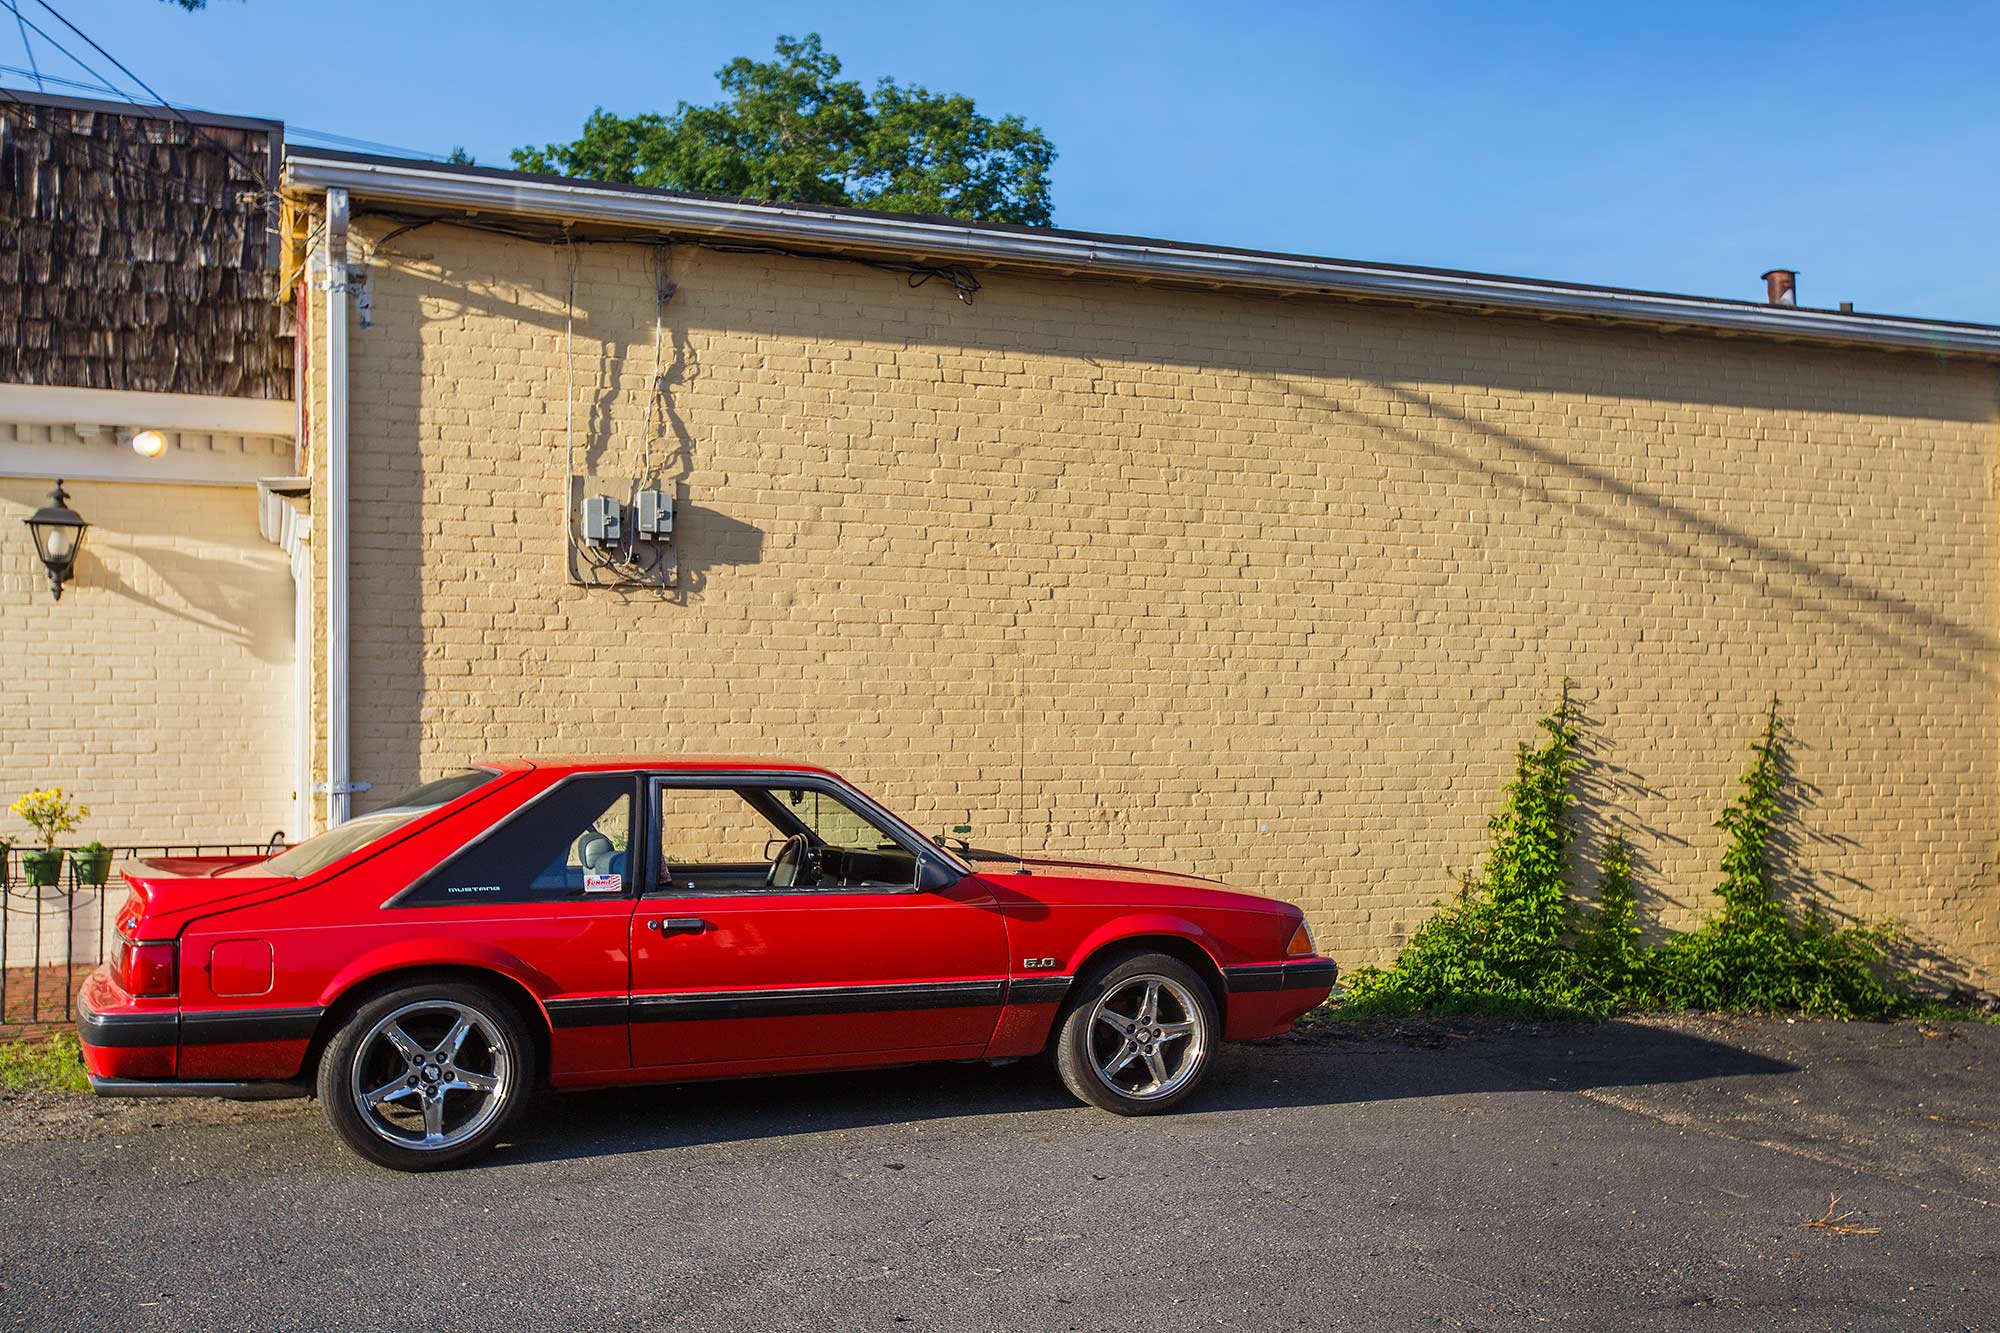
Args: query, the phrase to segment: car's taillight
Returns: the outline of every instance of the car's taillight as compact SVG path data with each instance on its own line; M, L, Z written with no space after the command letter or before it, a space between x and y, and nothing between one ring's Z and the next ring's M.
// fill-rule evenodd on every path
M174 996L177 992L177 945L172 942L135 942L121 937L114 965L120 985L129 995L147 997Z
M1286 948L1286 956L1313 956L1316 952L1315 944L1306 922L1301 920L1292 934Z

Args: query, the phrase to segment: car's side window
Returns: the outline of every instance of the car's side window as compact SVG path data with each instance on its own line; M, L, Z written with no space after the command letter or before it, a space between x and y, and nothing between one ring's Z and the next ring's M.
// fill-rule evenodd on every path
M754 868L760 880L769 858L766 851L773 837L785 836L735 789L724 787L664 787L660 789L660 855L663 866L709 870Z
M548 791L430 873L397 901L399 905L555 901L624 895L634 886L635 867L631 864L635 781L629 774L574 778Z
M914 888L918 860L883 829L831 793L810 786L746 785L740 787L668 784L657 785L658 881L663 892L681 895L770 891L855 891Z

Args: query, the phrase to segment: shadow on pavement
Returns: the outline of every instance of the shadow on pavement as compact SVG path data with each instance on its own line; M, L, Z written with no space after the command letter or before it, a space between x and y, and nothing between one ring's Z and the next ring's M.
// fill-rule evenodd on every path
M1645 1086L1793 1072L1789 1063L1689 1033L1637 1024L1481 1024L1462 1022L1324 1025L1270 1041L1223 1047L1205 1086L1179 1110L1182 1115L1473 1094ZM1071 1098L1041 1061L1027 1060L1001 1067L958 1064L555 1094L526 1118L520 1137L493 1157L493 1165L592 1157L825 1132L892 1123L1057 1111L1096 1116Z

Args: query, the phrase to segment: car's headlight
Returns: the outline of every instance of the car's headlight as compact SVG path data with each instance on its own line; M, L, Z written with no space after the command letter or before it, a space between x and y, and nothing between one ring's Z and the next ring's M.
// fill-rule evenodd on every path
M1313 937L1305 921L1300 919L1286 947L1286 953L1288 957L1314 956L1317 952Z

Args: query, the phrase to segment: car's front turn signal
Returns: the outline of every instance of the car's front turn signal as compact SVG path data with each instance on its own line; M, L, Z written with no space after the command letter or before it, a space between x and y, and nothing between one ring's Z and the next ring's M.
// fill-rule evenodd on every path
M1302 918L1291 936L1286 948L1287 957L1313 956L1317 953L1314 941L1306 922Z

